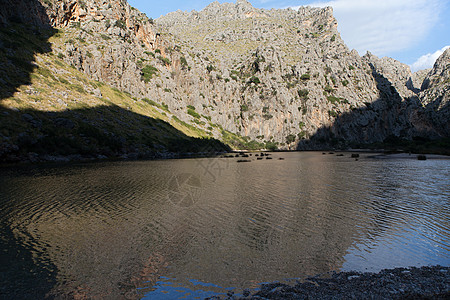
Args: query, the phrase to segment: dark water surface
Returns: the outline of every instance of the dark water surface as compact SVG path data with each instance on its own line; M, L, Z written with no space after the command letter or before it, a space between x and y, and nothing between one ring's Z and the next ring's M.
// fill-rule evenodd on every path
M442 264L450 267L450 160L446 159L374 159L363 153L357 162L347 154L343 157L318 153L274 153L271 160L257 160L253 155L251 163L236 163L237 158L95 163L66 166L30 166L0 169L0 298L37 298L63 296L118 299L123 298L172 299L183 296L190 298L257 287L261 282L280 281L340 270L378 271L384 268Z

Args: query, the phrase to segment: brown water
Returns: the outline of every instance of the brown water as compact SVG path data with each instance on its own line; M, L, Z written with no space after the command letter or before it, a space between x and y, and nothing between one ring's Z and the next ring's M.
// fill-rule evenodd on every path
M258 160L252 155L250 163L236 163L237 158L100 163L59 166L0 168L0 298L69 296L73 297L173 299L184 296L191 298L255 287L261 282L298 278L340 270L377 271L383 268L440 264L450 266L450 160L374 159L363 153L357 162L347 154L343 157L310 153L275 153L272 160Z

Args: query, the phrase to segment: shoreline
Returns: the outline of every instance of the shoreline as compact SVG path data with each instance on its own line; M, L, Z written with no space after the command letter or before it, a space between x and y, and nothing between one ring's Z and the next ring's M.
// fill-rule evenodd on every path
M351 271L347 272L333 272L308 278L291 285L277 282L264 284L258 289L252 293L248 290L244 291L242 295L235 295L230 293L224 297L215 296L204 299L225 299L229 300L244 299L450 299L450 267L445 267L439 266L431 266L404 268L385 269L377 273L365 273Z
M33 155L32 153L26 157L21 157L11 161L4 161L0 162L0 168L7 167L30 165L61 164L100 162L109 162L147 160L151 161L156 160L205 158L218 157L219 159L222 155L233 154L241 154L266 152L277 153L304 152L315 152L327 155L332 155L346 153L356 153L375 154L367 157L373 159L417 159L420 155L424 156L428 159L450 159L450 155L442 154L424 153L426 154L418 153L394 152L383 149L372 150L368 149L327 150L278 150L272 151L265 149L260 150L234 150L227 152L203 152L197 153L193 152L183 153L168 152L158 153L130 153L117 156L93 155L47 155Z

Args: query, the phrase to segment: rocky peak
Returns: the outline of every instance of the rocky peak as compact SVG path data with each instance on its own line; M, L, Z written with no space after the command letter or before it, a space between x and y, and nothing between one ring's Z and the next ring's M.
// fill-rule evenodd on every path
M448 136L450 131L450 54L450 49L447 49L437 60L434 65L432 70L428 74L422 84L422 91L419 95L422 103L425 107L427 113L430 119L433 120L434 126L438 131L441 136Z
M244 12L254 10L254 8L251 4L251 3L245 0L237 0L236 3L236 8Z
M409 66L398 61L392 58L388 57L379 58L368 51L363 57L368 63L371 67L374 73L381 76L385 78L396 88L399 93L401 97L406 98L410 97L414 95L413 89L413 85L407 83L411 81L412 73Z
M422 87L422 91L427 89L432 88L437 85L441 85L448 84L450 80L450 47L437 59L432 69L424 81Z

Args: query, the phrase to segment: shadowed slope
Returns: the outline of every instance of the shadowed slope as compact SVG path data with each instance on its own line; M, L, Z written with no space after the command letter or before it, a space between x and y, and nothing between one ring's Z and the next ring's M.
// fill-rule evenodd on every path
M298 150L333 148L341 149L362 147L395 149L401 149L407 151L425 152L448 153L449 137L448 132L436 127L437 123L433 123L433 116L429 114L429 109L424 108L417 97L403 99L389 80L375 70L372 64L372 75L376 81L379 92L379 99L371 103L366 103L366 107L355 109L351 112L339 114L331 126L321 128L308 140L299 141ZM448 105L439 110L439 115L445 115L448 110Z
M75 160L85 158L110 157L146 157L150 158L167 157L188 152L205 152L228 151L228 147L216 140L209 138L208 134L172 116L167 108L147 99L133 99L130 95L90 79L66 64L52 52L50 39L56 39L65 33L49 27L48 18L39 17L32 18L25 12L22 16L18 10L23 3L16 5L2 0L2 8L0 28L0 95L0 162L67 160L67 156ZM43 12L39 1L27 1L31 8Z

